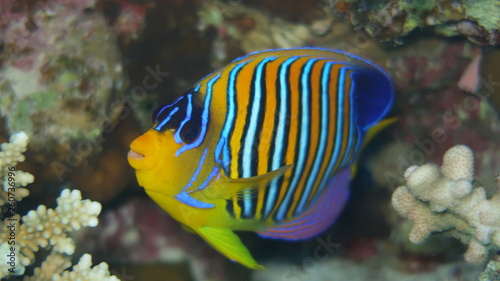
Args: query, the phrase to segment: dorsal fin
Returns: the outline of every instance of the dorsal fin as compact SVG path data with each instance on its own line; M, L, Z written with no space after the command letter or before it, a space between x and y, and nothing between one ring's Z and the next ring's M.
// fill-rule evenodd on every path
M354 71L351 76L352 82L352 91L353 97L356 103L357 123L362 129L366 130L381 120L387 113L391 107L394 97L394 92L391 80L384 71L378 68L361 68L361 69Z

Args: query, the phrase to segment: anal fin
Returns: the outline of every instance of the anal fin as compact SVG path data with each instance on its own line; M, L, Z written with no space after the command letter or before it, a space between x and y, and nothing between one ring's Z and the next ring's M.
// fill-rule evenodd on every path
M286 220L275 225L272 225L257 233L261 236L271 238L293 240L305 239L313 237L319 234L328 228L336 219L343 209L348 199L349 195L350 169L347 167L339 171L329 182L322 194L320 194L316 202L304 213L292 219Z
M230 229L226 228L202 227L194 230L212 246L221 253L230 259L240 263L252 269L258 269L260 270L265 268L257 263L252 256L246 247L241 241L239 237Z

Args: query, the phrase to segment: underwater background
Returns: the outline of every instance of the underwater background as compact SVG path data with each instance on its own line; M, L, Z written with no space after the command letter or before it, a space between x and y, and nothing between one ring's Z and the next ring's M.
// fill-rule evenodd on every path
M500 280L500 195L497 191L500 187L500 0L379 0L373 1L351 0L226 0L83 0L0 0L0 144L0 176L4 185L0 197L2 216L0 235L0 278L7 280L250 280L254 281L315 280ZM251 232L237 233L265 270L251 270L224 257L198 236L187 231L151 200L137 183L134 172L126 160L130 143L152 126L151 116L157 107L174 101L197 81L237 58L256 51L305 46L339 50L359 56L375 63L389 74L395 87L395 102L389 116L398 118L397 122L376 136L363 150L358 161L358 171L350 186L351 194L348 204L334 224L316 238L293 242L264 239Z

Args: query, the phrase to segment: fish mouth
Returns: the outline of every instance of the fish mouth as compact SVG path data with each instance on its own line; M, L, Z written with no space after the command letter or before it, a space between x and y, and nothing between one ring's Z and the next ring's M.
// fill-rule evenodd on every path
M138 160L143 159L145 156L142 154L138 152L131 149L128 153L127 157L130 158L132 158Z
M156 145L153 136L149 133L145 133L134 140L130 145L130 149L127 156L127 160L132 167L137 170L148 170L153 169L156 165L157 157L155 157Z

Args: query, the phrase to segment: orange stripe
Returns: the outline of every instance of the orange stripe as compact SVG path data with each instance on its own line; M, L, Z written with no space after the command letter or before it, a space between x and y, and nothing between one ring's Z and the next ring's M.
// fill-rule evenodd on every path
M237 109L236 108L235 122L231 138L229 139L231 158L230 178L238 178L242 176L239 173L239 153L241 149L241 140L243 136L246 121L247 111L247 106L248 106L251 93L250 94L252 80L255 68L259 61L253 61L242 67L236 78L236 99L235 101ZM236 195L233 198L233 205L236 216L237 219L241 218L242 210L238 203L238 199Z
M245 125L247 113L247 108L249 101L251 85L253 74L258 61L253 61L243 67L236 78L236 88L237 94L236 100L237 110L235 118L235 124L230 141L231 159L230 178L237 178L241 176L238 174L239 152L242 148L240 147Z
M297 144L297 137L299 122L298 118L300 93L299 84L301 72L301 69L310 58L300 58L290 65L289 78L289 87L291 92L289 96L290 110L287 117L290 123L290 128L288 136L288 146L284 149L286 149L285 163L290 164L294 164ZM286 193L289 188L291 178L289 174L283 178L283 183L280 188L279 196L273 209L270 214L270 218L272 218L277 210L283 202Z
M215 114L210 114L210 122L208 125L208 129L206 139L214 139L219 140L226 116L227 116L227 102L228 102L226 93L227 89L228 83L229 70L225 69L227 70L222 71L219 79L213 84L212 89L212 98L210 106L210 112ZM205 94L208 81L218 74L218 73L213 74L215 75L211 75L202 81L202 85L200 91Z
M320 131L319 124L319 118L321 113L319 101L321 80L321 71L322 67L325 63L325 61L319 61L312 67L310 75L311 82L310 105L310 110L309 114L311 131L309 142L309 149L305 167L294 195L292 203L287 213L287 217L292 217L302 195L303 191L306 187L307 180L311 171L315 159L318 156L315 154L319 144L319 135Z
M351 109L350 106L350 94L349 96L351 86L350 71L351 70L347 70L345 76L344 93L340 93L344 95L344 104L342 105L344 108L344 121L342 125L343 126L342 131L342 140L341 144L342 144L338 160L343 160L347 148L349 135L350 116ZM342 161L337 161L333 173L336 173L340 167Z
M232 201L234 213L235 213L235 217L236 219L240 219L241 217L241 209L238 204L238 198L237 196L233 196Z
M258 163L257 172L259 176L270 172L270 167L268 166L270 154L269 151L271 147L271 143L273 142L273 133L276 128L275 120L277 107L277 94L276 83L279 67L286 58L280 58L268 63L266 67L266 76L264 77L266 84L266 101L265 108L261 108L265 113L259 142L258 153ZM264 205L265 188L260 188L257 197L257 203L255 216L257 220L260 220L262 216L262 209Z
M321 180L326 176L330 176L326 174L330 157L333 153L333 150L335 146L335 138L337 119L338 106L337 102L338 94L337 90L338 88L338 79L339 71L342 66L343 65L335 64L331 66L330 79L329 87L327 91L329 96L329 117L327 121L329 122L328 127L327 146L325 150L325 156L319 175L316 180L313 189L310 196L309 195L307 206L311 203L314 197L320 188Z

